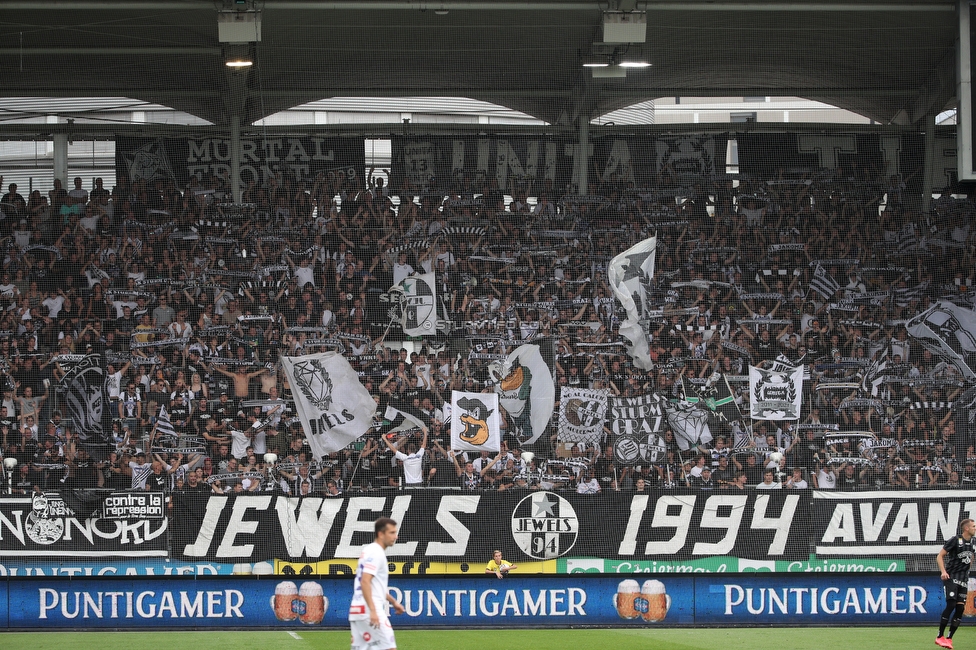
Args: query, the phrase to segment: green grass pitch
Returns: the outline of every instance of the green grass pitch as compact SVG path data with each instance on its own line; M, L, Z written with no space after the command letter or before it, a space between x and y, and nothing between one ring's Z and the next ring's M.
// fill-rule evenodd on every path
M714 650L828 650L841 647L898 650L935 647L936 626L921 628L751 628L729 629L614 629L543 630L400 630L395 633L400 650L423 650L445 648L456 650ZM344 650L349 648L349 633L342 631L313 631L299 629L294 631L97 632L46 632L0 633L0 647L4 650L104 650L111 647L129 650L159 650L163 648L198 648L202 650L238 650L245 648L268 650ZM975 635L964 627L955 635L955 647L960 650L972 647Z

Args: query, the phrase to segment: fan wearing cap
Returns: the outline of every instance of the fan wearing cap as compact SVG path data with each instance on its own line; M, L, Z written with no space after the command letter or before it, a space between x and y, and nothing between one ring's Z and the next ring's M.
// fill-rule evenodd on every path
M153 466L151 462L147 462L146 453L141 451L136 454L134 458L127 453L124 454L122 460L123 473L131 477L131 489L136 490L147 490L147 481L153 472Z

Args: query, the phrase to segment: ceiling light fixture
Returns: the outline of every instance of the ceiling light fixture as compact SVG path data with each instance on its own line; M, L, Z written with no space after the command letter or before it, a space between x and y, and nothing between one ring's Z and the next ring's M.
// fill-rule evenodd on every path
M604 56L590 55L582 58L581 66L589 68L597 68L608 67L610 64L608 57Z
M445 8L441 7L440 9L437 9L433 12L437 15L443 16L449 14L449 10Z
M646 68L651 66L652 64L648 62L644 61L636 60L627 60L623 61L620 61L618 65L625 68Z
M225 63L227 67L236 68L244 68L249 67L253 65L253 61L249 60L241 59L236 59L234 60L229 60Z

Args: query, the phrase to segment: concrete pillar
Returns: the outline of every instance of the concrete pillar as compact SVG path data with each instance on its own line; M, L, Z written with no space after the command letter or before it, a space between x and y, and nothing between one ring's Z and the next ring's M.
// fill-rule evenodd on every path
M67 134L58 133L53 135L53 177L61 181L63 187L69 189L74 186L69 183L67 178L68 172L67 156L68 138Z
M241 175L240 173L242 153L241 138L241 121L238 115L231 116L230 131L230 163L231 167L230 174L230 180L233 199L234 203L241 203L242 197Z
M922 197L922 208L923 212L929 211L931 203L932 197L934 173L935 143L935 122L936 114L930 113L925 116L924 162Z

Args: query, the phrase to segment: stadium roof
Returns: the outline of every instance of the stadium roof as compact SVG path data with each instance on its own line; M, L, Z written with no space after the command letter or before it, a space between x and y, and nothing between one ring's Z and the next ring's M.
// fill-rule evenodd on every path
M649 99L667 96L800 96L844 108L884 123L910 124L951 104L955 92L954 49L958 26L955 1L903 0L899 3L853 0L842 3L701 1L638 3L635 8L647 11L647 42L618 48L617 54L645 58L653 67L628 71L626 79L593 79L580 57L612 54L614 46L602 45L602 10L608 6L591 1L517 2L498 0L432 2L267 0L256 4L261 11L261 42L243 46L218 42L217 9L253 6L253 0L77 0L5 0L0 18L0 97L128 97L185 111L226 129L235 114L244 125L287 108L328 97L459 96L494 102L554 124L573 124L580 115L591 116ZM225 59L238 56L254 59L251 68L228 69ZM615 0L615 8L630 9L634 0Z

